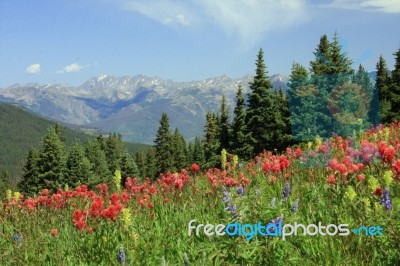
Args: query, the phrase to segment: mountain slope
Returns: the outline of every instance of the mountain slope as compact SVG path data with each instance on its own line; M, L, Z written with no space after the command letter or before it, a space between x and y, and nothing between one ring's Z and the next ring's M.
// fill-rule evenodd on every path
M0 169L6 169L13 179L20 176L29 150L35 148L40 148L43 139L47 133L49 127L54 126L55 122L39 116L24 108L16 105L0 103ZM66 140L67 147L77 140L83 143L90 139L95 137L79 131L71 129L65 126L61 126L61 131ZM127 143L127 147L131 154L138 150L144 146L140 144Z

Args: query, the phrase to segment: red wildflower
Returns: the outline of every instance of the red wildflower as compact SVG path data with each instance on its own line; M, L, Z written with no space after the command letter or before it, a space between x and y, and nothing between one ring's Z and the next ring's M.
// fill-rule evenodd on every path
M86 230L88 234L91 234L93 232L93 228L91 227L87 227Z
M327 183L330 184L335 184L336 183L336 179L334 175L330 175L327 180Z
M181 189L183 186L183 180L179 178L179 180L178 178L175 182L175 188L177 189Z
M148 202L148 204L147 205L149 209L153 209L154 208L154 204L152 202Z
M365 179L365 175L363 174L359 174L357 177L358 180L360 181L364 181Z
M382 196L383 192L383 191L379 185L377 188L376 186L376 188L372 194L377 196L380 197Z
M169 199L167 197L165 198L164 199L164 203L168 203Z
M191 169L193 172L197 172L200 168L198 164L194 163L191 165Z
M57 236L58 234L58 229L54 228L50 230L50 234L53 236Z

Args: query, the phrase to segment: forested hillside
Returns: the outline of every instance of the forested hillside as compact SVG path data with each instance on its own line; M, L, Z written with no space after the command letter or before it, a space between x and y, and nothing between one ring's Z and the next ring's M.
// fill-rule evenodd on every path
M36 115L26 109L16 105L0 103L0 170L6 170L12 181L21 176L23 167L27 158L29 149L39 149L44 137L47 133L48 128L54 126L55 122ZM96 137L84 133L77 130L73 130L65 126L59 126L60 130L66 142L66 146L68 147L77 140L83 144L88 140ZM129 153L133 154L142 148L146 147L146 145L130 143L125 143L125 147L128 149Z

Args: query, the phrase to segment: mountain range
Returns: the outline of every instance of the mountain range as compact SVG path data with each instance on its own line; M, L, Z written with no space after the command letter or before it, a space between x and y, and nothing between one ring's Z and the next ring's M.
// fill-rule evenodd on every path
M23 84L16 84L6 88L0 89L0 102L16 103L45 117L72 125L78 125L83 129L99 129L105 132L118 132L123 136L124 140L139 143L152 144L157 130L162 113L166 112L170 118L171 130L177 127L187 140L193 140L195 136L201 136L204 130L205 116L208 111L219 111L222 95L225 95L231 113L235 104L235 96L240 82L243 86L245 94L249 90L248 85L253 77L249 75L236 79L224 76L199 81L183 82L175 82L155 77L148 77L141 75L130 77L118 77L107 75L101 75L92 78L81 85L76 87L57 84L39 84L35 83ZM283 75L272 75L270 79L275 89L281 88L285 91L288 77Z

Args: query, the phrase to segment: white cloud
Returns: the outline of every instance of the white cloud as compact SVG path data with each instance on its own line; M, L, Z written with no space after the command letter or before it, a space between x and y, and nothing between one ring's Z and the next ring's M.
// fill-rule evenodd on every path
M26 68L26 72L31 74L35 74L40 72L41 71L41 67L40 64L33 64L31 65Z
M125 10L138 12L153 19L165 24L177 24L183 26L191 26L191 20L189 17L194 17L192 10L187 5L188 2L184 2L169 0L150 0L142 1L135 0L131 1L127 1L124 7Z
M138 12L153 19L165 24L176 24L184 26L191 26L203 23L213 23L224 30L226 34L239 38L241 44L248 48L254 45L260 40L269 32L275 30L281 30L307 20L306 4L306 0L238 0L234 1L230 0L188 0L184 1L164 0L126 0L125 10Z
M301 0L239 0L235 1L227 0L198 0L198 2L203 8L208 16L218 23L228 34L234 35L238 35L243 43L247 46L252 46L264 37L268 32L273 31L281 30L305 21L307 18L305 1Z
M56 72L60 73L64 73L77 72L81 70L81 69L85 67L84 66L77 63L74 63L64 67L63 70L59 71Z
M390 13L400 13L400 0L335 0L329 5L330 7L348 9L362 10L379 12Z

